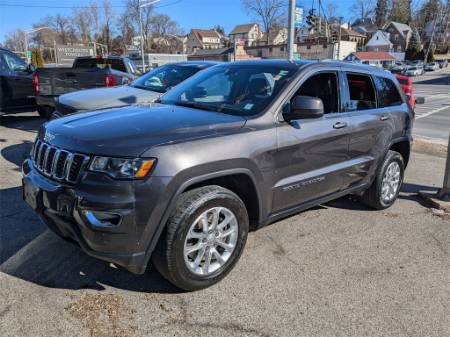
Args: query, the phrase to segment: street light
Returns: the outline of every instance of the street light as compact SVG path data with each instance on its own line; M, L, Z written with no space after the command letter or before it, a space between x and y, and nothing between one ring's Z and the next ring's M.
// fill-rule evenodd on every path
M25 53L27 61L27 63L30 63L30 61L28 57L28 34L36 32L44 29L48 29L52 30L52 27L42 26L40 27L24 31L25 37Z
M141 48L142 68L142 72L145 72L144 50L143 31L142 12L142 8L148 7L160 1L161 0L154 0L146 2L143 2L141 5L141 0L138 0L139 11L140 31Z

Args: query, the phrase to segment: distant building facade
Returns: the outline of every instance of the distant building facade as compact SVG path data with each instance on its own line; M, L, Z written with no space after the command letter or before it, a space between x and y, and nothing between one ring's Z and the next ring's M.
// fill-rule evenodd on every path
M197 50L210 49L218 49L223 47L222 43L223 39L222 35L213 29L208 30L200 29L192 29L188 35L187 40L187 53L193 53Z
M251 46L257 41L261 39L263 34L262 33L259 25L255 23L251 23L249 24L238 25L230 32L229 37L230 44L232 47L235 43L240 42L244 43L245 46Z

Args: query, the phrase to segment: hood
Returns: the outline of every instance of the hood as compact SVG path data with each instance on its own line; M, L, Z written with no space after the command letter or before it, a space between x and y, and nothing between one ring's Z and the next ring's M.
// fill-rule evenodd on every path
M71 93L65 94L59 97L59 103L73 108L77 110L93 110L125 106L134 104L151 103L162 94L152 91L136 88L129 86L118 86L120 87L91 89L78 91Z
M235 130L243 127L246 120L242 117L207 111L175 106L154 103L147 105L139 105L72 115L51 121L44 125L39 132L39 137L58 147L80 153L113 156L129 156L136 157L140 155L146 150L154 146L165 143L171 143L210 136Z

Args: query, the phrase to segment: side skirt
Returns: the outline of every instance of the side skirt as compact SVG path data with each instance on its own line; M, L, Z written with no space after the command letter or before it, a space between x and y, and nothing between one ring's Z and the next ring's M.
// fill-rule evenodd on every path
M369 186L368 184L362 184L354 187L331 194L324 197L307 202L290 208L282 211L270 214L266 220L260 224L259 228L266 226L272 223L300 212L313 207L330 201L344 196L350 194L355 194L360 191L363 190Z

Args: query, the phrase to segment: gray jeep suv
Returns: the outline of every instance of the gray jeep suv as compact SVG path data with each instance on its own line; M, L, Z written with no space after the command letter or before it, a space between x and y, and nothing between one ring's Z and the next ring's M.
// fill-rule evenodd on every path
M120 265L134 273L144 273L150 258L165 278L182 289L193 290L207 287L221 280L236 264L244 248L249 228L258 228L318 204L349 194L359 195L363 202L376 209L384 209L392 205L398 196L409 157L413 116L396 79L389 73L372 67L338 62L290 62L282 60L246 61L217 65L195 75L164 95L156 103L69 116L49 122L40 129L30 157L23 164L23 182L24 198L55 233L79 244L87 254Z

